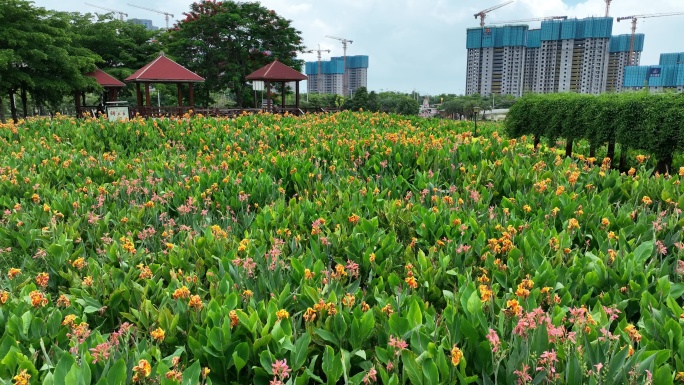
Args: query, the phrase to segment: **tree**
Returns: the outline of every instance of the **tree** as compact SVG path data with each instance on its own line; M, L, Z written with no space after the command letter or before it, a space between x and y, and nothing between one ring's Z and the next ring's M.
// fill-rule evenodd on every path
M68 21L63 14L49 12L41 8L34 7L31 2L23 0L5 0L0 10L0 41L4 41L0 53L0 95L8 95L11 115L14 121L18 121L18 116L15 95L20 93L23 109L23 115L27 116L27 99L30 92L38 103L56 104L63 96L72 94L74 90L89 86L97 87L94 80L86 78L83 74L94 69L97 56L77 45L72 44L73 35Z
M296 59L297 52L303 50L300 32L291 26L291 22L255 2L238 3L233 1L214 2L208 1L191 3L189 12L184 14L186 18L177 23L162 39L168 49L168 54L205 78L206 82L199 87L197 100L205 105L210 104L210 93L230 89L235 95L238 105L243 106L251 97L251 91L245 79L250 73L276 59L285 64L300 69L303 63Z

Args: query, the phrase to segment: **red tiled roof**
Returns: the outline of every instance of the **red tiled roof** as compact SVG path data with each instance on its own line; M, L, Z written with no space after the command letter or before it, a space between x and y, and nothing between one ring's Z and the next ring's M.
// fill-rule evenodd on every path
M268 81L290 81L307 80L307 76L296 70L277 61L275 61L255 71L246 77L247 80Z
M125 84L112 76L103 71L99 69L94 70L96 71L86 74L85 76L93 77L97 82L100 86L107 88L122 88L126 86Z
M170 59L162 54L124 80L128 82L204 82L205 79Z

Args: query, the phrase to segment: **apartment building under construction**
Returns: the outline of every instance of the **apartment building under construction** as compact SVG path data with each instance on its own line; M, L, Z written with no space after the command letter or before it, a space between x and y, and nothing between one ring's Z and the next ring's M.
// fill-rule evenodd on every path
M635 34L634 39L634 44L633 63L630 63L630 50L632 38L632 34L616 35L611 38L609 53L608 71L606 91L620 93L623 89L623 85L625 77L625 68L631 65L636 66L640 64L641 53L643 52L645 34Z
M320 75L318 70L319 66L319 62L306 62L305 71L308 77L307 84L307 92L311 93L334 94L343 95L344 90L345 70L346 72L347 92L348 96L352 96L358 87L367 87L369 61L369 57L364 55L346 56L346 70L345 68L345 57L333 57L328 61L320 61Z
M528 26L512 25L493 28L473 28L467 30L468 59L466 82L466 94L507 94L519 96L524 92L546 93L563 92L574 92L586 94L597 94L611 90L618 91L625 68L629 62L629 44L625 53L625 38L621 36L612 37L613 18L608 17L543 21L540 29L530 30ZM634 56L638 59L643 48L643 35L637 35Z

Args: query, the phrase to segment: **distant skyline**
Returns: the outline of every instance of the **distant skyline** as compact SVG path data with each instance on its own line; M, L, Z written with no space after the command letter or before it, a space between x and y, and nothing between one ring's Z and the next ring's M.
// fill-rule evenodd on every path
M261 4L293 22L293 26L301 31L305 46L309 49L321 48L333 50L330 54L324 53L323 60L343 55L340 42L324 37L328 35L342 37L354 41L348 46L347 55L369 55L368 90L409 92L416 91L422 94L463 93L465 89L466 51L465 45L466 29L480 26L473 14L502 2L504 0L434 0L430 2L423 0L261 0ZM605 15L605 0L517 0L511 4L494 11L487 17L487 21L494 22L560 15L580 18ZM165 27L164 15L129 6L130 3L175 14L173 21L182 18L192 2L188 0L148 0L141 4L133 0L101 0L97 1L61 0L34 0L36 6L62 11L100 13L105 11L86 5L86 2L128 13L128 18L151 19L156 27ZM660 52L684 52L684 42L678 38L684 31L684 16L639 19L637 32L646 34L645 46L641 61L643 65L658 64ZM611 10L612 17L655 13L684 12L684 1L680 0L613 0ZM632 33L629 20L613 24L613 35ZM316 61L316 54L300 54L299 58L308 61ZM539 28L541 22L531 22L530 28Z

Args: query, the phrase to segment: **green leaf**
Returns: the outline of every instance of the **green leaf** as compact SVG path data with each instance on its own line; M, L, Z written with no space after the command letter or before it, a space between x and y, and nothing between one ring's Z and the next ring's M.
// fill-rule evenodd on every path
M672 371L669 365L667 364L657 369L653 377L653 384L664 385L672 385L673 383Z
M423 374L420 367L416 361L416 358L414 353L408 350L404 350L401 355L402 361L406 375L409 377L411 384L416 385L423 385Z
M116 361L114 365L110 368L107 374L107 383L110 385L126 384L127 370L125 361L121 358Z
M75 360L71 354L64 353L58 362L57 366L54 373L54 385L66 385L65 380L67 375L71 369L71 367L75 365Z
M296 341L294 350L290 353L290 361L292 366L292 370L296 372L299 368L303 366L306 361L308 354L308 349L311 339L310 335L308 333L304 333Z
M314 331L318 335L324 340L328 342L332 343L336 346L339 346L339 343L336 337L331 333L330 332L319 328Z
M201 371L200 361L195 361L192 365L183 371L182 376L183 380L181 385L194 385L199 383Z
M654 241L649 241L643 243L638 246L634 252L635 260L638 264L642 264L646 262L650 258L653 253L654 249Z
M273 375L272 367L273 361L273 357L272 355L269 351L265 350L260 354L260 361L261 365L269 375Z
M322 368L326 375L327 383L330 385L336 384L339 379L343 373L343 368L340 356L335 354L333 349L330 345L326 345L323 357Z
M409 325L411 329L415 328L420 325L422 325L422 315L420 307L417 300L414 299L411 304L408 311L407 318Z
M249 346L246 342L242 342L236 346L235 350L232 355L234 364L235 364L238 373L244 368L249 359L250 350L249 352Z
M422 363L422 370L426 380L427 380L426 384L439 384L439 373L438 368L436 364L432 358L426 358Z

